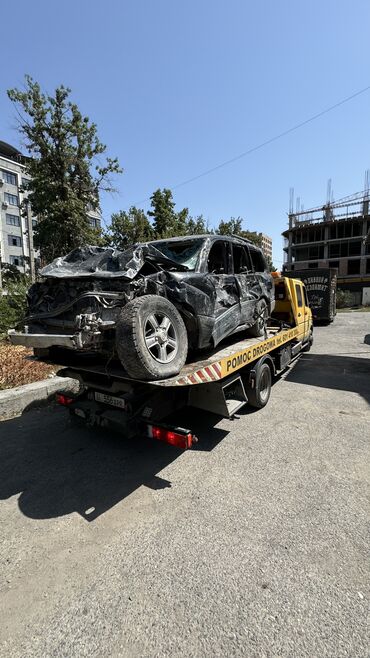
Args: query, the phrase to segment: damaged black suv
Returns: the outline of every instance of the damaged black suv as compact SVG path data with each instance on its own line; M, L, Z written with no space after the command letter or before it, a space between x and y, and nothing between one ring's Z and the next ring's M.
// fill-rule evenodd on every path
M261 250L249 241L233 236L204 235L166 239L135 245L122 252L110 248L88 247L75 250L65 257L57 259L40 271L44 281L32 285L28 293L28 314L24 333L10 332L11 342L34 347L36 355L46 348L60 346L79 351L117 355L129 377L145 380L163 379L178 373L186 361L189 349L194 350L214 347L231 334L245 330L252 336L263 336L266 322L274 307L274 293L273 282Z

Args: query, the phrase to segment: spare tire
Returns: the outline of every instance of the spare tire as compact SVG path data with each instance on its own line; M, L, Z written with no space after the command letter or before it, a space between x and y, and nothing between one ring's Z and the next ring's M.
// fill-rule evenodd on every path
M131 378L147 380L162 379L178 374L185 363L188 351L188 341L186 328L180 314L173 304L165 298L153 295L146 295L128 302L121 312L116 325L116 348L120 361Z

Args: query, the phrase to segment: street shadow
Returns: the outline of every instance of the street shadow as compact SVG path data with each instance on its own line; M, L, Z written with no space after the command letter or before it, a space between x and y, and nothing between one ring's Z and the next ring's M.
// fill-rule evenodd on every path
M344 355L304 353L294 367L285 376L286 381L318 387L354 392L360 394L370 405L370 358L355 357Z
M93 521L112 507L143 485L155 490L171 488L171 482L158 475L164 468L183 455L183 451L152 439L139 438L128 440L121 435L107 430L75 426L65 408L52 405L47 408L40 408L17 418L0 423L0 499L7 499L17 494L19 507L26 516L35 519L55 518L77 511L86 521ZM210 451L229 433L214 426L220 417L208 419L198 410L187 411L187 425L204 437L197 450Z

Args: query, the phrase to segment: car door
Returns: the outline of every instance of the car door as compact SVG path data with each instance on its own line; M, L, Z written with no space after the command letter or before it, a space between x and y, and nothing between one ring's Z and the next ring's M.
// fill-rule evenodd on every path
M254 270L249 250L247 245L232 243L233 261L233 269L235 278L238 288L240 300L241 316L241 324L246 324L250 326L254 321L254 314L256 303L260 296L260 287L258 284L256 274Z
M299 339L304 342L307 340L310 328L309 325L309 317L308 306L305 302L305 290L300 282L295 282L295 291L297 302L297 321L299 332Z
M212 333L212 337L215 345L219 343L221 340L235 331L241 323L241 309L239 301L239 291L236 282L235 277L232 272L231 263L230 243L225 240L217 240L211 244L207 259L207 270L209 278L213 284L214 294L214 323Z

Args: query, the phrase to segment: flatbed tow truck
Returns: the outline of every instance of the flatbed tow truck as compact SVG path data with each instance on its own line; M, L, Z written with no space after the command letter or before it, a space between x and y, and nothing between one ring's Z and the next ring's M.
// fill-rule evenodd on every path
M198 440L191 429L180 427L168 422L168 418L183 408L193 407L231 419L246 403L256 408L263 408L269 400L273 377L283 372L302 351L310 349L313 339L312 316L308 303L304 284L299 280L276 275L274 279L275 287L275 309L265 328L265 335L260 338L246 338L235 342L235 336L216 350L186 364L178 375L163 380L141 381L129 378L123 369L117 365L78 365L66 368L58 374L77 379L81 386L81 392L75 397L62 393L57 394L57 401L68 407L73 417L91 427L95 426L117 430L129 438L145 436L168 443L183 449L191 448Z

